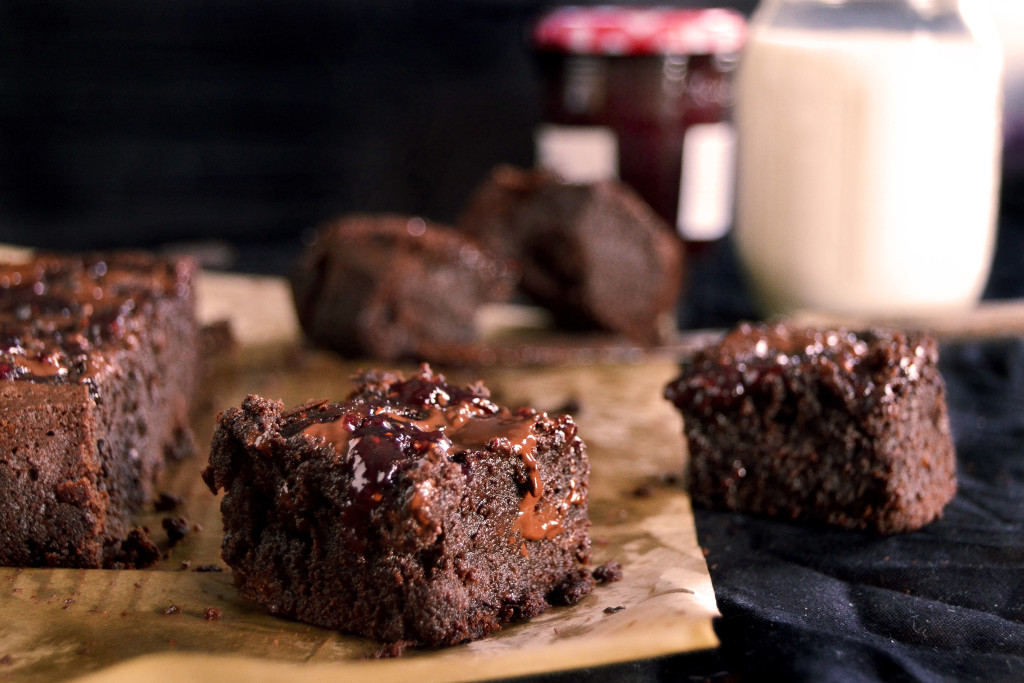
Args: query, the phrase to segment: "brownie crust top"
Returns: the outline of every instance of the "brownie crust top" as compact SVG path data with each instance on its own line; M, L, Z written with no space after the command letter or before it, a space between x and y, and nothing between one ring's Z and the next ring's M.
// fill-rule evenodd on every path
M700 350L684 368L682 374L666 388L665 397L680 407L686 406L705 418L739 406L747 393L769 394L782 392L784 377L801 378L810 383L821 382L846 410L854 414L869 413L892 402L922 377L922 367L936 364L938 355L937 343L928 335L877 330L815 329L784 325L759 325L744 323L723 338L721 342Z
M190 259L163 260L138 252L119 252L104 254L63 255L42 254L25 263L0 265L0 380L17 380L41 383L88 383L107 368L114 349L137 346L143 333L144 312L159 298L189 298L195 267Z
M472 464L464 461L471 452L484 450L517 458L516 473L525 490L512 531L525 540L551 539L561 533L569 507L585 503L585 487L572 485L555 500L546 495L534 451L541 433L562 430L567 441L578 439L576 425L568 415L553 418L529 408L511 410L492 401L488 390L480 382L464 387L455 386L423 364L418 373L406 379L388 372L372 371L359 376L359 388L344 402L311 401L281 414L279 438L289 440L297 438L308 439L321 446L329 445L336 455L335 465L350 473L350 507L346 513L353 522L365 518L396 494L395 483L402 473L416 468L423 459L458 462L468 471ZM431 491L429 479L421 482L408 502L413 515L424 524L423 535L434 536L441 530L432 528L427 509L440 492ZM215 492L225 482L218 482L215 467L203 473L208 486ZM271 448L264 435L250 435L250 446Z

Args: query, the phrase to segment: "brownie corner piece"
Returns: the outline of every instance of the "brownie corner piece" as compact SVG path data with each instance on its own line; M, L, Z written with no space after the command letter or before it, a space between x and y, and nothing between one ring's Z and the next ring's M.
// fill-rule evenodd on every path
M483 385L455 387L425 366L408 378L379 372L364 377L353 394L342 402L312 401L286 412L281 403L254 396L221 414L204 478L212 490L225 492L221 505L225 531L222 553L242 594L282 616L386 642L406 642L435 647L481 638L507 622L540 614L551 604L573 603L587 594L594 583L585 568L591 558L587 496L589 468L585 447L570 416L553 417L527 409L512 411L493 403Z
M690 491L695 504L799 521L810 521L886 534L917 529L939 517L956 492L956 456L948 419L944 382L937 366L938 346L927 334L892 330L813 329L782 324L762 325L742 324L718 343L705 348L684 364L679 376L666 387L666 396L682 413L689 452Z
M510 261L491 255L469 236L443 224L412 216L393 214L347 214L318 227L313 241L304 249L289 279L297 318L306 336L315 344L347 356L389 360L430 357L440 349L479 341L478 313L485 304L510 299L518 276Z
M188 258L161 258L140 252L108 252L83 254L38 254L27 262L0 265L0 564L14 566L111 567L130 530L131 516L152 497L156 479L168 459L183 456L191 439L189 408L198 379L198 351L193 292L196 265Z
M474 190L456 226L481 241L488 249L515 259L521 266L521 290L531 299L552 311L558 326L572 330L606 330L645 346L658 345L673 328L673 317L683 286L687 263L684 245L671 228L629 185L613 180L590 183L568 183L548 171L499 166Z

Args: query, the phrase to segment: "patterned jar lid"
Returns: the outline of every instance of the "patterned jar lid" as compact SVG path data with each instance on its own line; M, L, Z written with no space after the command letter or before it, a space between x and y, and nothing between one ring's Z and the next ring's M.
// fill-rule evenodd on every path
M537 49L579 54L614 55L620 56L662 54L725 54L738 52L743 46L746 36L746 20L741 13L725 8L701 9L683 9L663 7L630 7L612 6L578 7L569 6L556 8L542 15L534 27L533 42Z

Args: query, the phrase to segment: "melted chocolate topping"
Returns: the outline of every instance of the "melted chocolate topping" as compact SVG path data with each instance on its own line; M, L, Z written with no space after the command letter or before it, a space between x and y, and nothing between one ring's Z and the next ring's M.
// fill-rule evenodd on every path
M519 457L527 472L527 486L513 530L526 540L552 538L561 532L563 521L570 505L582 504L582 497L574 486L564 500L556 501L546 495L534 453L537 442L536 427L544 416L531 410L510 411L492 403L483 387L454 388L424 367L418 376L404 381L388 376L371 376L346 404L311 404L292 413L293 421L284 436L300 433L330 445L336 456L352 468L353 506L364 513L384 499L397 473L424 457L455 458L466 451L487 448ZM431 492L417 488L409 504L414 516L424 525L429 521L428 509Z
M24 264L0 264L0 379L53 383L78 382L87 383L110 366L110 351L115 348L137 344L142 317L136 313L152 306L155 296L179 297L186 295L190 286L188 270L178 270L173 263L157 260L143 254L122 252L118 254L73 256L41 255Z
M678 405L694 405L705 415L711 416L753 395L777 393L790 384L814 377L822 388L852 412L870 410L872 405L889 403L910 384L919 380L923 365L936 362L937 349L933 341L924 337L913 338L902 333L803 328L784 325L753 325L744 323L740 325L719 343L703 349L684 367L681 376L666 388L666 397Z

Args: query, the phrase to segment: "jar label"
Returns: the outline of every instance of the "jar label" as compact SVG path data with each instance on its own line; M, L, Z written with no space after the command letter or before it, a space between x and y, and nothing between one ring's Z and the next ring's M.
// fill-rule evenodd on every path
M683 141L679 207L677 215L677 228L680 236L687 240L708 241L723 237L728 231L732 221L733 195L735 172L736 134L732 124L721 122L706 124L695 124L688 128Z
M589 183L618 178L618 137L611 128L600 126L574 126L545 124L538 127L535 133L536 165L552 172L571 183Z

